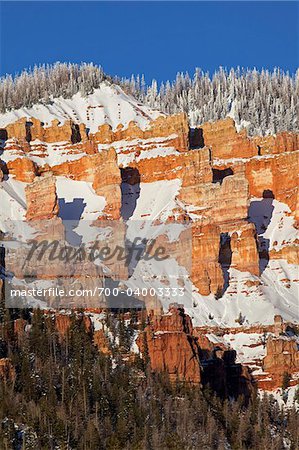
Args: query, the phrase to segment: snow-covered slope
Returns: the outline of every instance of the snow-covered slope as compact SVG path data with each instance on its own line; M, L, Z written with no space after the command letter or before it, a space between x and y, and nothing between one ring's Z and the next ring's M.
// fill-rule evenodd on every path
M139 103L131 96L124 93L124 92L118 85L112 85L106 81L103 81L98 89L88 96L84 97L79 93L75 94L71 99L57 98L53 99L52 104L43 105L39 104L35 105L31 108L22 108L18 110L13 110L1 115L0 116L0 127L4 127L14 122L23 117L27 117L29 119L33 117L43 122L45 127L51 126L52 120L57 119L61 124L70 119L77 124L84 123L91 133L97 132L99 126L107 123L115 130L120 123L126 128L130 121L135 121L141 129L145 129L151 120L156 119L161 113Z
M163 274L157 265L143 261L136 266L134 275L127 284L130 287L144 287L143 275L148 276L156 289L164 286L165 280L160 282L161 275L174 274L172 281L183 278L187 301L185 307L196 325L211 325L238 326L236 321L241 313L245 325L261 322L267 324L272 323L274 314L281 314L285 320L298 321L298 269L284 260L270 261L260 278L230 267L230 285L221 299L215 299L213 295L205 296L200 295L190 279L186 280L184 271L175 260L163 267ZM121 123L125 128L131 120L136 122L140 128L145 129L151 121L158 117L160 113L140 104L130 96L124 93L120 87L103 81L98 89L84 98L79 92L70 99L56 98L48 105L37 105L0 115L0 127L4 127L22 117L34 117L44 122L44 126L50 126L53 119L58 119L61 124L70 119L78 124L83 123L93 133L104 123L110 124L114 130ZM133 185L122 183L122 217L127 226L126 238L133 243L135 236L151 238L162 233L166 234L170 243L178 238L183 225L173 223L167 219L175 217L175 210L185 206L178 203L177 198L182 188L182 179L176 179L151 182L143 182ZM103 211L107 203L104 197L96 195L91 182L74 180L58 175L56 183L60 214L63 221L72 220L77 221L76 232L83 237L83 242L87 244L98 237L98 230L91 224ZM280 250L283 246L294 242L297 236L297 231L294 227L294 220L287 205L274 199L252 198L249 210L249 220L255 224L260 241L265 241L268 245L268 250ZM132 162L138 163L147 159L154 161L155 157L176 156L179 152L171 143L176 134L160 138L123 140L113 143L118 159L119 166L127 167ZM11 222L24 220L26 211L25 190L26 184L15 180L11 176L0 184L0 202L1 206L0 231L11 231ZM25 155L38 165L49 164L50 167L79 159L87 154L81 147L73 148L70 142L45 143L37 140L30 142L31 151ZM7 164L20 156L19 149L7 140L1 159ZM110 144L98 144L98 151L102 152L110 147ZM166 309L173 299L165 297L162 306ZM191 218L198 220L198 216L188 211ZM192 259L192 249L190 249L190 259ZM274 156L264 155L265 159Z
M295 227L295 218L290 214L291 210L286 204L271 198L252 198L249 209L249 220L254 223L258 234L260 238L267 242L268 250L273 250L271 249L280 250L285 245L293 243L298 237L298 232Z

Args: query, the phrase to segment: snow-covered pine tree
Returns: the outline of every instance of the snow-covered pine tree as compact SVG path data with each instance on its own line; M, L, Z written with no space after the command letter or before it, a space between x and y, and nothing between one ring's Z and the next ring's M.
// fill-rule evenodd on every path
M246 126L250 134L262 134L275 133L281 131L299 131L299 70L293 75L276 68L272 72L264 70L233 68L228 71L221 67L211 76L197 67L192 78L188 73L178 73L174 82L167 81L159 86L155 79L147 86L143 75L128 79L108 76L101 68L92 64L75 64L57 63L53 65L42 65L26 71L15 77L8 75L0 79L0 112L23 107L30 107L37 103L48 103L53 98L61 96L68 99L80 91L83 96L90 94L104 80L120 85L140 101L150 106L171 114L183 111L187 113L192 127L197 126L207 121L212 121L224 118L228 115L234 118L238 126Z

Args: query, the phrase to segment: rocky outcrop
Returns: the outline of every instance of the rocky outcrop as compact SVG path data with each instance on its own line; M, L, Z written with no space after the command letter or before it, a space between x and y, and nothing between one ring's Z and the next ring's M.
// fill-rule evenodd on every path
M288 152L295 151L299 150L299 134L291 132L281 132L273 136L271 135L265 136L263 137L257 136L253 138L253 142L258 146L259 155L275 154Z
M289 264L299 264L299 239L297 239L291 244L286 245L281 248L281 249L277 250L273 249L270 250L269 255L270 259L273 260L278 259L276 260L282 259L286 260Z
M299 371L299 344L296 338L287 338L284 336L277 337L270 337L267 341L266 349L267 353L265 357L263 362L264 370L273 374L277 374L282 375L284 371L291 373Z
M82 124L78 125L74 124L70 119L61 124L58 119L54 119L49 127L44 127L44 124L39 120L35 118L22 118L6 127L7 139L15 138L21 143L29 143L32 141L37 140L48 143L63 142L75 143L87 139L85 125Z
M144 359L148 357L152 370L158 372L164 372L168 373L170 380L174 382L178 380L203 385L208 385L221 396L234 396L243 395L247 401L253 391L253 380L248 368L236 363L236 352L214 345L204 336L193 328L191 319L184 311L182 305L171 304L167 314L161 315L150 315L148 324L143 332L137 337L137 343Z
M12 381L15 379L16 375L15 369L10 359L8 358L0 358L0 380L7 382L8 381Z
M116 154L115 150L112 148L93 155L82 156L82 158L72 161L63 163L52 167L51 170L54 175L59 175L68 177L75 180L91 182L96 194L104 197L106 201L106 206L100 218L113 219L115 220L120 218L121 198L121 173L118 167Z
M59 334L60 339L63 339L66 335L70 328L72 323L71 317L69 315L61 314L56 314L55 317L55 327L57 331ZM87 333L91 333L92 331L92 323L90 317L84 315L81 317L85 329Z
M271 191L274 198L288 205L297 220L299 219L298 212L298 176L294 168L299 166L299 151L293 151L293 152L257 157L240 161L228 161L222 160L221 162L213 161L213 167L219 170L231 169L236 174L245 172L245 177L248 183L250 197L262 198L265 191Z
M248 183L243 172L223 178L223 183L209 183L194 185L180 191L178 198L187 205L191 205L192 209L192 213L197 215L199 220L204 220L210 222L221 224L222 231L230 229L230 224L242 219L246 219L247 215L249 201L248 188Z
M34 221L41 220L50 219L58 215L58 205L56 189L56 182L55 177L48 173L45 177L36 177L32 183L25 187L27 208L26 217L27 221L36 220Z
M43 142L51 143L64 141L75 144L77 142L87 139L86 130L84 124L76 125L72 121L68 120L61 124L57 119L53 120L50 127L44 127L42 123L38 120L33 117L30 121L30 137L33 142L36 138L37 139Z
M258 154L258 149L254 142L247 137L247 132L243 129L239 134L236 130L234 120L230 118L226 118L212 123L208 122L203 124L200 128L202 135L204 145L212 149L213 158L221 159L234 158L249 158Z
M104 163L97 167L94 174L93 187L97 195L105 197L106 205L103 214L103 218L112 219L120 219L121 199L121 174L117 164L117 158L114 149L111 149L106 152Z
M239 231L233 232L231 236L231 251L232 253L231 266L241 271L249 272L254 275L259 276L259 257L256 238L256 232L255 228L253 224L242 224Z
M159 116L156 120L152 121L148 127L144 130L140 129L135 122L130 122L127 128L124 128L120 123L115 132L110 125L106 124L99 126L99 131L90 136L96 143L105 144L112 144L115 142L124 140L128 141L136 139L142 139L144 140L165 137L171 137L168 142L168 145L173 147L182 152L187 151L189 148L188 134L189 136L189 127L187 117L184 113L171 116Z
M120 123L115 131L109 124L100 125L96 133L87 135L85 124L76 124L69 120L61 123L56 118L51 122L51 126L45 127L43 123L35 118L22 118L6 127L5 131L8 139L14 138L23 143L37 140L48 143L61 142L66 142L73 143L90 140L98 144L112 144L115 142L124 140L145 139L145 140L158 138L169 137L169 146L173 146L179 151L186 151L190 148L188 139L189 131L187 116L183 113L171 116L160 115L157 119L152 121L146 129L142 129L133 121L128 124L128 127L124 128Z
M15 122L8 125L5 129L6 134L6 138L9 139L13 138L20 141L22 143L26 142L27 132L26 127L27 119L24 117Z
M139 335L137 342L140 350L144 357L148 354L152 370L159 372L167 372L172 381L180 380L195 383L200 383L201 379L201 368L199 358L199 348L195 339L192 334L193 330L192 323L190 317L185 314L183 308L170 307L169 314L160 316L151 316L150 323L145 329L145 331Z
M104 211L98 211L99 220L92 225L101 227L102 219L111 221L112 232L107 241L110 247L124 246L126 224L120 220L122 183L139 184L148 183L170 180L179 180L172 210L167 210L166 224L180 221L189 223L192 229L189 240L178 243L162 242L164 246L173 250L180 265L184 265L184 260L192 258L191 279L200 294L221 296L232 279L227 276L229 267L255 275L244 283L244 288L252 291L262 283L259 279L259 259L255 226L248 222L248 207L252 197L262 198L267 190L276 199L288 205L295 218L298 213L298 179L294 170L298 165L298 134L282 133L272 136L249 138L244 130L238 132L231 118L203 125L197 129L197 142L192 138L190 148L188 136L189 132L186 115L162 116L143 129L132 121L125 129L121 123L114 129L108 124L100 126L97 132L88 134L84 124L74 124L71 120L60 123L55 119L49 128L37 119L21 119L2 130L5 138L2 144L4 153L1 169L4 174L29 184L26 189L27 219L31 226L45 218L48 224L44 230L52 238L54 227L61 244L65 245L62 227L55 227L60 223L54 176L63 176L70 179L89 182L98 196L105 198ZM148 354L153 370L168 372L172 380L178 379L205 384L214 378L216 390L224 391L232 378L237 386L241 378L246 385L251 375L236 362L234 353L228 348L217 348L202 335L195 335L189 318L179 306L166 315L151 316L150 323L138 339L140 349ZM29 269L42 276L54 279L58 275L74 276L86 288L92 288L101 277L89 266L79 265L74 275L70 266L48 263L48 272L43 275L43 267L33 261ZM265 368L278 376L283 363L293 371L297 363L293 348L284 343L278 352L285 356L276 357L275 345L269 343L269 353L265 359ZM270 259L284 259L293 264L298 262L298 241L290 245L276 246L268 251ZM115 258L107 264L112 273L111 278L128 279L128 268ZM109 354L109 344L103 331L98 329L94 334L94 343L102 352ZM70 325L68 316L56 319L56 327L60 335L64 336ZM146 307L156 302L159 311L161 304L157 298L145 300ZM129 168L135 176L123 176ZM143 199L135 201L139 209ZM290 280L284 279L284 284L287 288ZM156 215L156 224L163 219ZM7 269L11 267L7 257Z
M100 352L106 355L110 355L111 353L110 344L109 346L109 341L103 330L95 330L93 334L93 342Z
M291 132L281 132L274 136L260 136L248 137L246 129L237 132L234 120L231 118L227 118L214 122L208 122L198 127L201 137L201 147L206 146L212 149L213 159L251 158L252 156L284 153L299 150L299 134Z
M157 156L153 158L140 159L138 162L134 161L129 163L128 166L138 170L140 177L140 181L147 183L164 180L170 180L178 178L182 180L182 186L184 187L193 186L198 184L212 181L212 172L210 164L210 154L208 149L203 149L199 150L193 150L185 153L177 154L179 153L163 156Z
M254 158L247 162L245 166L246 173L246 177L249 183L250 196L262 198L265 190L271 190L275 199L287 204L295 215L299 213L296 210L298 198L298 175L295 168L299 166L299 151L289 153L276 155L275 156L262 158Z
M223 289L224 282L223 275L219 261L220 231L218 225L206 225L194 224L192 228L192 273L191 278L194 284L198 289L200 294L204 295L208 295L211 293L220 295Z
M266 355L263 360L263 369L266 376L260 376L258 380L259 387L262 389L274 389L281 388L285 373L289 376L291 385L298 383L299 361L299 343L297 337L288 337L285 335L279 335L278 337L270 336L267 341L266 348Z
M16 180L28 183L31 183L37 175L37 167L35 163L30 159L25 156L23 157L14 159L6 163L4 171L14 177Z

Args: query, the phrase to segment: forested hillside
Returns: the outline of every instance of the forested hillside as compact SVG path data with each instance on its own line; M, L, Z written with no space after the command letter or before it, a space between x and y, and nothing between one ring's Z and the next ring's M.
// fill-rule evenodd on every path
M16 333L13 320L17 317L16 312L8 311L2 316L0 347L1 357L9 357L15 368L0 386L0 449L109 449L113 450L170 449L209 449L222 450L227 449L296 450L299 444L299 417L294 408L288 411L280 407L273 398L265 396L261 398L254 396L247 407L241 398L228 400L219 398L207 387L203 392L200 387L170 382L166 375L152 374L145 357L143 361L136 355L135 360L127 360L127 350L135 330L142 325L138 325L134 318L125 327L122 314L117 314L109 317L112 342L112 354L108 356L98 351L92 341L92 334L85 330L83 316L72 316L70 329L63 335L57 331L51 318L37 310L32 315L29 311L22 313L31 324L25 335Z
M233 117L239 127L246 127L250 134L274 134L280 131L298 131L299 115L299 70L294 76L277 68L272 72L265 70L260 71L239 68L227 70L221 68L212 75L197 68L194 75L179 73L174 82L167 81L158 86L156 79L147 85L143 76L133 76L129 79L107 76L101 68L90 64L64 64L58 63L52 66L42 66L23 72L14 78L9 75L1 79L0 88L0 111L29 107L37 103L51 103L51 99L61 96L65 98L70 98L79 91L84 95L91 93L105 79L119 84L143 103L149 106L171 114L183 111L187 113L191 128L208 121L214 121L229 116Z

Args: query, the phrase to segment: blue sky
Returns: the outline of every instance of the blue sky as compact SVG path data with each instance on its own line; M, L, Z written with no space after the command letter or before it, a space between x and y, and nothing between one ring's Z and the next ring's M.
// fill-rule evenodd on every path
M0 60L1 74L18 72L24 68L40 63L51 63L56 61L91 62L102 65L105 71L113 75L128 76L133 73L145 73L147 81L155 77L158 81L174 78L177 71L188 71L193 74L195 66L212 72L221 65L225 67L239 66L271 69L276 66L294 72L298 66L299 42L299 4L295 2L257 2L1 2L1 49Z

